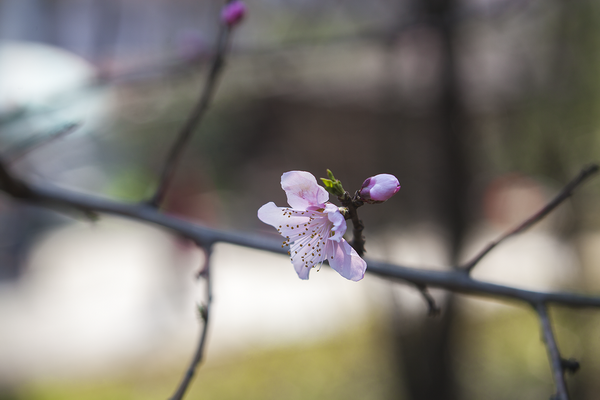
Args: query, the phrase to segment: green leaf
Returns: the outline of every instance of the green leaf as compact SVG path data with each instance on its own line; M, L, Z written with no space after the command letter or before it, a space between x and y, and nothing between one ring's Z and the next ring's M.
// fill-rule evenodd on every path
M329 187L333 187L334 182L332 180L324 178L320 178L324 184L326 188Z
M341 181L337 180L334 176L331 170L327 169L327 172L329 179L325 178L320 178L324 185L326 190L331 194L338 197L344 195L345 191L342 185Z
M327 173L330 180L335 181L336 181L336 180L331 170L329 169L327 169Z

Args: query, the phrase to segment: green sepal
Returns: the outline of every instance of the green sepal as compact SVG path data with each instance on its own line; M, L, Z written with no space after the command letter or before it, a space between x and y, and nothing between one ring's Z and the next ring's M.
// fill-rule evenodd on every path
M327 169L328 178L333 181L335 181L339 182L340 181L336 180L331 170L329 169Z
M324 185L326 190L331 194L338 197L343 196L345 192L341 182L335 178L331 170L327 169L327 172L329 179L325 178L320 178Z

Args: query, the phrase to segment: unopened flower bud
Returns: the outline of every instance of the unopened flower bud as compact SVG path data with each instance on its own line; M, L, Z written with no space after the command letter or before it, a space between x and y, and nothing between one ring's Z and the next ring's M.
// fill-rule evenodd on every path
M231 28L239 23L244 17L246 13L246 7L243 2L238 0L234 0L225 5L222 10L221 15L221 21Z
M361 200L367 203L380 203L385 201L392 197L400 188L400 184L396 177L390 174L381 174L368 178L365 180L359 193Z

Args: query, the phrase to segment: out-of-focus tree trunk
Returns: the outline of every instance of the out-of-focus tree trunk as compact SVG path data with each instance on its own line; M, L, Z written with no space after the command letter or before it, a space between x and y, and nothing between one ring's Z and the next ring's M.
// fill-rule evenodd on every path
M437 103L431 110L431 118L437 122L434 126L435 131L431 136L435 139L432 145L435 149L436 159L429 161L435 165L436 178L427 184L434 186L437 193L437 208L434 212L437 219L446 233L449 247L450 262L454 265L458 262L458 255L463 244L467 222L466 206L467 202L467 187L471 179L465 145L465 119L456 67L456 42L454 13L456 5L454 0L429 0L418 2L416 8L427 23L427 29L431 29L439 39L439 97ZM397 356L405 375L406 392L411 400L450 400L458 398L457 385L452 360L453 334L453 326L456 322L456 316L453 297L449 296L440 316L417 321L411 321L412 327L396 330Z

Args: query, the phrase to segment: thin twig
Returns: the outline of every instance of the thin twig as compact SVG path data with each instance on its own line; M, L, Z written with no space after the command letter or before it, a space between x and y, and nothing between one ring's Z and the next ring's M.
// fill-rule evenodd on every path
M69 123L53 130L53 131L31 137L24 141L20 142L13 146L8 148L5 152L8 163L13 163L27 154L39 147L64 136L71 133L82 125L78 123Z
M599 168L597 164L590 164L582 169L578 175L571 181L546 205L543 208L512 230L507 232L499 238L489 244L478 254L471 260L463 265L460 269L466 273L470 273L483 257L484 257L494 248L508 238L524 231L542 219L552 211L565 200L570 197L577 186L578 186L589 177L597 172Z
M545 304L543 303L537 303L535 307L539 317L541 325L544 340L548 353L555 383L556 389L556 394L554 398L557 400L569 400L568 391L564 377L565 373L563 360L561 357L552 328Z
M169 400L181 400L185 394L195 374L197 368L203 360L206 341L213 294L212 293L211 273L210 273L212 250L212 245L205 247L206 255L205 265L199 276L204 279L205 283L206 297L206 303L199 306L199 313L203 323L200 333L196 351L183 377L175 392Z
M441 311L440 307L437 304L435 300L428 290L427 286L423 285L415 285L423 297L426 302L428 306L428 315L431 317L439 315Z
M225 55L228 47L230 28L225 24L221 22L219 30L216 47L204 87L197 103L179 132L176 139L171 148L163 167L155 194L148 202L152 207L159 207L163 201L183 152L190 140L197 126L198 126L209 106L216 89L219 76L224 65Z
M4 160L0 158L0 189L18 199L26 199L30 201L34 200L37 196L30 190L29 186L17 178L13 176L11 172L8 169Z

